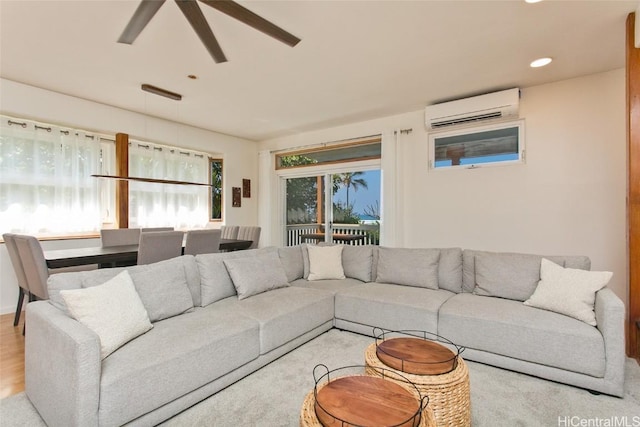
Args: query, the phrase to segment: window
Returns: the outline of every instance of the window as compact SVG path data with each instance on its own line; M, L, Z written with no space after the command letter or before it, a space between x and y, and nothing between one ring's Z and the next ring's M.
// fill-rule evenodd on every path
M518 121L470 128L466 128L453 131L432 133L429 137L430 153L431 158L430 169L476 168L482 165L524 163L524 120Z
M223 163L222 159L214 159L210 159L211 181L211 214L210 219L215 220L222 220L222 200L223 178Z
M285 153L276 155L276 169L284 169L298 167L313 166L354 161L360 161L370 159L381 159L381 140L379 136L374 138L357 141L352 141L348 143L317 147L310 149Z
M277 174L281 179L282 201L281 212L285 220L282 231L285 245L290 246L306 242L319 241L333 241L355 245L370 244L379 244L379 233L381 221L380 205L381 191L381 136L377 135L336 143L328 143L302 150L283 152L275 155Z
M108 174L114 167L115 148L113 141L99 135L75 129L0 116L0 234L10 232L32 234L40 236L63 236L97 233L103 222L109 221L115 206L113 183L91 177L92 174Z
M151 183L136 181L129 181L129 227L148 227L171 226L178 229L204 227L209 217L209 192L207 186ZM203 184L209 184L209 158L204 154L177 148L133 141L129 147L129 176L136 177L172 180Z

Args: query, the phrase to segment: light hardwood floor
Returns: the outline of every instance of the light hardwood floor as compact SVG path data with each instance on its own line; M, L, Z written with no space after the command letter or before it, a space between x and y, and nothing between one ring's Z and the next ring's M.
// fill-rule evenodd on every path
M25 341L22 332L24 321L24 312L17 327L13 327L14 314L10 314L0 315L0 398L2 398L24 391L24 345Z

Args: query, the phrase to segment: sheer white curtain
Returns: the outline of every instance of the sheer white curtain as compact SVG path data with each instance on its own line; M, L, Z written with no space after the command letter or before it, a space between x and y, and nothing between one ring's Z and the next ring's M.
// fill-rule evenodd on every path
M282 226L278 220L278 212L281 205L281 191L277 191L279 181L273 169L273 155L269 150L259 151L258 170L259 174L258 187L258 193L260 200L258 214L258 225L261 226L261 240L262 244L267 246L271 245L280 246L284 246L284 232L272 232L275 230L282 230ZM270 203L265 203L262 201L270 201Z
M0 126L0 233L13 232L33 234L42 236L78 234L98 231L108 209L103 203L100 180L90 175L103 173L102 151L114 150L113 143L82 131L17 119L3 117Z
M398 130L382 132L381 183L382 181L381 207L380 244L386 246L397 247L402 246L404 242L403 235L403 223L401 215L403 211L404 207L402 203L403 197L402 172L402 156L400 148L407 139L412 130Z
M209 188L204 186L149 183L130 181L129 186L129 227L147 227L172 226L177 229L197 228L204 227L209 219ZM205 155L185 150L146 143L131 142L129 149L129 176L136 177L161 179L199 183L209 183L209 159Z

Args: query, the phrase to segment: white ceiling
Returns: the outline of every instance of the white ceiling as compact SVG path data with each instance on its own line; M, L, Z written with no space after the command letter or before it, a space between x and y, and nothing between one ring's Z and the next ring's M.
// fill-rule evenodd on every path
M14 1L0 0L0 74L3 78L248 139L259 140L415 110L433 103L513 87L525 87L624 67L625 19L638 5L638 1L545 1L531 5L521 1L238 1L244 6L302 39L293 49L203 4L199 3L229 62L216 65L174 2L167 0L133 45L117 44L117 40L138 5L138 1ZM140 84L149 83L184 95L179 103L141 91ZM555 62L541 69L531 69L528 62L542 56L552 56ZM187 79L188 74L198 75L198 80Z

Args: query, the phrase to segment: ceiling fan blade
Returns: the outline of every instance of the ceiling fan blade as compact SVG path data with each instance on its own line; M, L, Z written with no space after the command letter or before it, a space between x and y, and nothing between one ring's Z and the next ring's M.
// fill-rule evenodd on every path
M231 0L200 0L201 2L258 30L292 47L299 43L301 40L293 35L242 6Z
M164 4L165 0L142 0L131 19L118 40L118 43L132 44L149 22L163 4Z
M227 60L218 42L208 24L200 8L195 0L176 0L176 2L182 12L189 22L213 58L216 63L226 62Z

